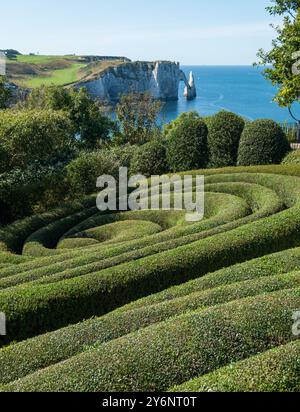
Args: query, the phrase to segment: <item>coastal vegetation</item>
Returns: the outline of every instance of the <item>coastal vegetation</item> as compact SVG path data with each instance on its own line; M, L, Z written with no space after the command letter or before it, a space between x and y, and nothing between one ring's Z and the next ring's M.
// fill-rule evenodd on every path
M290 131L270 119L249 120L225 110L206 118L196 112L184 113L167 125L157 121L162 105L148 93L130 93L122 97L115 109L115 118L104 112L100 103L91 97L86 89L45 85L45 78L65 83L83 76L92 78L108 61L92 61L84 57L23 56L14 50L8 50L9 66L28 68L28 75L20 74L19 82L31 83L29 70L36 70L34 80L35 87L24 99L12 104L12 91L6 79L0 79L0 315L6 322L6 334L0 335L0 392L21 392L225 392L298 392L300 388L299 373L300 347L300 151L291 151ZM99 176L108 175L117 179L122 167L127 167L129 176L142 175L148 178L154 175L205 177L204 219L191 222L186 219L187 210L173 209L99 211L97 204L96 182ZM291 79L281 79L281 53L290 33L297 32L299 1L276 1L269 11L274 14L290 13L271 54L261 56L267 62L275 61L274 70L267 72L272 81L282 85L277 100L282 104L289 104L297 100L293 90L286 94ZM178 192L172 183L170 201L174 207ZM188 195L196 194L198 187L195 178Z

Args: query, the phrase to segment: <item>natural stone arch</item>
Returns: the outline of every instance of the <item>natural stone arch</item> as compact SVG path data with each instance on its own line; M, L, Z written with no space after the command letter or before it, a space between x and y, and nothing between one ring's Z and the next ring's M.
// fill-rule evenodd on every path
M180 81L182 81L184 82L186 86L184 91L184 95L188 100L192 100L196 98L197 94L194 77L192 70L190 73L189 80L188 82L186 75L181 69L180 71Z

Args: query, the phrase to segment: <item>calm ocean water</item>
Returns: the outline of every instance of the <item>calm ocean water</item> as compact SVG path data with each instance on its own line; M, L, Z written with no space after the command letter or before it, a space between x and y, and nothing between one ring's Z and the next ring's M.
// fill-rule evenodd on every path
M276 103L272 102L276 89L263 77L261 68L255 68L251 66L181 66L188 78L191 69L194 73L198 95L196 100L188 102L183 96L184 85L182 84L180 88L179 102L170 102L166 103L162 111L162 116L164 121L168 122L176 118L180 113L190 111L196 111L203 115L211 115L223 109L231 111L251 120L262 118L270 118L279 122L293 122L287 109L280 109ZM300 109L299 104L295 111L300 118Z

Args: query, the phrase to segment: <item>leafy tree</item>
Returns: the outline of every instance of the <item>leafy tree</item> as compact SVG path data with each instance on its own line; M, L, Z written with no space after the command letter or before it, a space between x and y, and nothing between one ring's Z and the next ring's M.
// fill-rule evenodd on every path
M143 93L132 93L127 95L123 95L116 109L117 118L120 125L120 132L117 138L119 143L125 143L141 145L145 144L148 141L155 135L158 128L157 124L157 120L161 107L161 103L157 101L147 92Z
M94 149L100 146L104 142L111 138L111 134L114 129L114 123L106 116L102 114L100 103L92 99L85 88L82 88L78 90L73 89L70 93L71 98L70 119L75 126L76 132L80 135L83 146L87 149Z
M57 86L41 86L31 92L26 101L20 106L30 109L41 109L62 110L67 113L72 123L75 135L79 136L79 142L82 148L91 150L100 146L102 142L110 139L114 124L109 118L102 113L100 104L89 96L86 88L76 89L67 89Z
M11 96L11 92L6 83L6 79L4 76L0 76L0 109L4 109L7 108L9 100L10 100Z
M64 112L60 112L51 110L25 110L21 111L5 110L0 113L0 144L5 151L9 159L9 165L11 168L16 167L25 168L34 161L46 161L51 157L59 154L70 146L73 140L71 122Z
M273 42L273 48L267 52L261 49L258 54L259 61L258 64L263 65L269 65L273 66L265 69L265 75L279 90L274 100L282 107L290 106L292 103L300 101L300 75L298 74L300 67L300 0L272 0L273 5L267 8L271 15L280 15L284 16L283 26L274 27L278 36Z
M33 110L37 109L42 110L46 109L55 110L65 110L69 111L72 105L72 99L71 94L69 90L62 87L56 86L47 86L43 85L39 87L34 89L33 89L24 102L19 102L19 108L33 109Z

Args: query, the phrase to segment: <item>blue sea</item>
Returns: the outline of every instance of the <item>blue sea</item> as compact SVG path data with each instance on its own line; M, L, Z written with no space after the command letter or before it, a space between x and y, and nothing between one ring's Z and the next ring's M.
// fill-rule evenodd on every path
M213 114L221 110L226 110L234 112L250 120L254 120L260 118L269 118L282 123L293 123L294 121L290 116L288 110L280 108L273 100L276 90L269 81L264 78L262 68L250 66L183 66L181 67L188 77L191 70L194 74L198 96L194 101L188 101L183 97L184 87L183 82L180 87L179 98L179 102L167 102L163 108L162 113L162 117L163 121L169 122L177 117L181 112L195 111L204 116ZM296 105L295 112L300 119L300 105Z

